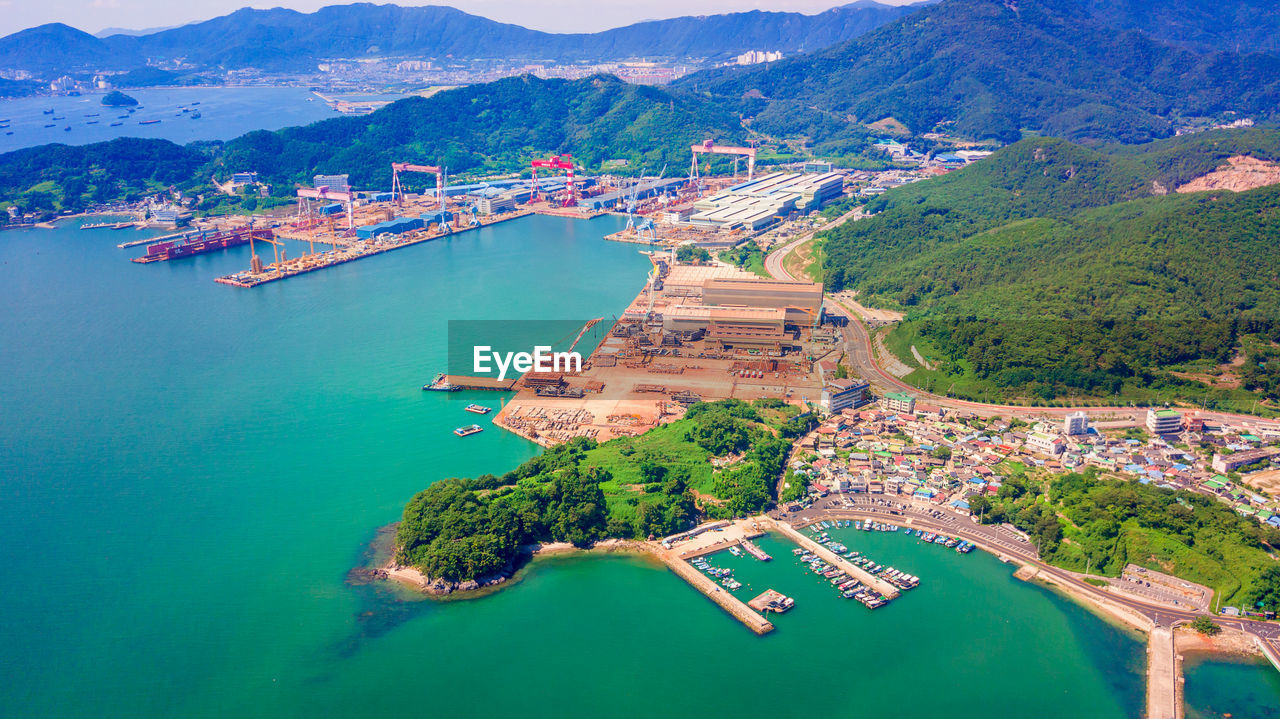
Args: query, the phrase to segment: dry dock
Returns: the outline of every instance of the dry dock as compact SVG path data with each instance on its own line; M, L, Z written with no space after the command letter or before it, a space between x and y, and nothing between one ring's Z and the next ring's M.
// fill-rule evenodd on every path
M889 599L898 598L899 590L891 584L853 564L799 532L786 522L778 521L774 523L779 531L801 547L820 558L824 561Z

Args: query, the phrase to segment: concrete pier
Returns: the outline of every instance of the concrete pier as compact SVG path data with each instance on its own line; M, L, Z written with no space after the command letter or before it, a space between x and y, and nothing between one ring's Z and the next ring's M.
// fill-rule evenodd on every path
M1148 660L1147 700L1146 719L1182 719L1183 714L1179 688L1181 681L1181 673L1172 630L1167 627L1157 626L1149 633Z
M816 555L829 564L874 590L887 598L892 599L899 596L899 590L893 585L871 573L855 565L804 535L789 524L782 521L776 521L775 525L780 532L809 552Z
M773 630L775 626L730 592L716 583L670 551L659 551L658 555L674 572L758 635L763 635Z

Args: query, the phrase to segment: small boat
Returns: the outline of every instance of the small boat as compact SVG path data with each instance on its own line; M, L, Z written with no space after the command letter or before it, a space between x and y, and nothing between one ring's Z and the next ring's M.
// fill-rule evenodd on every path
M92 113L90 114L86 114L85 116L86 118L95 117L99 117L101 113Z
M466 437L483 431L483 428L478 425L474 424L469 426L456 428L453 433L460 437Z
M12 135L14 134L13 131L8 131L4 134L8 135Z
M434 377L432 381L422 387L423 391L455 391L460 388L448 382L447 377L444 373L439 373Z
M190 115L191 119L200 119L202 116L200 112L199 111L195 111Z
M49 115L53 114L55 110L53 109L48 109L46 110L42 110L43 114Z
M464 408L466 411L482 415L487 414L492 411L490 407L472 403L468 405Z
M110 123L109 127L116 127L121 126L124 124L121 122L113 122L115 123Z
M68 132L71 131L72 128L70 126L66 126L65 128L64 126L64 131Z
M99 120L90 120L92 121L87 121L86 124L87 125L99 124Z
M193 107L200 104L200 101L195 101L190 103L189 104Z
M160 123L162 121L159 119L153 119L151 120L138 121L140 125L148 125Z
M57 121L66 119L65 116L55 116L50 119Z

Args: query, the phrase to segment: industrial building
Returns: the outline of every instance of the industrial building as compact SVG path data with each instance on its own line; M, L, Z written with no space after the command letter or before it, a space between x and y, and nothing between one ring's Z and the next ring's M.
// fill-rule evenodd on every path
M776 308L722 307L693 304L681 304L668 308L663 315L663 330L667 332L684 333L703 332L706 340L712 347L725 350L739 348L780 350L791 346L792 342L785 330L785 311Z
M680 178L670 178L647 181L643 181L638 185L590 197L585 197L578 201L578 207L593 211L601 211L623 205L630 199L642 200L664 194L675 193L681 185L685 184L687 180Z
M516 199L509 197L483 197L476 201L476 210L480 213L486 215L492 215L514 210L516 207Z
M773 173L728 188L710 197L697 201L688 222L692 225L714 227L727 230L744 229L751 231L761 230L794 213L805 213L818 209L828 200L839 196L843 190L843 176L837 172L817 174Z
M356 228L356 236L362 240L367 240L383 234L398 234L423 229L424 223L421 218L398 218L387 221Z
M702 300L705 305L779 308L785 310L786 322L793 325L810 325L820 320L823 300L823 284L799 281L771 280L759 278L712 277L703 281Z
M350 190L349 179L349 174L342 174L338 175L315 175L313 178L313 187L319 188L326 187L330 190L337 192L346 192Z

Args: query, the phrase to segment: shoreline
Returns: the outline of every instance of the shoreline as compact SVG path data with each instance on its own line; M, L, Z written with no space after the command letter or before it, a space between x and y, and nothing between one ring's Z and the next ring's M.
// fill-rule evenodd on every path
M372 567L358 568L369 572L372 579L386 581L431 599L448 601L480 598L518 583L537 560L561 557L616 554L635 556L649 556L660 562L654 547L639 540L613 538L600 541L585 549L566 542L549 542L523 547L517 565L508 573L492 575L462 582L452 582L430 577L415 567L396 564L392 556Z

